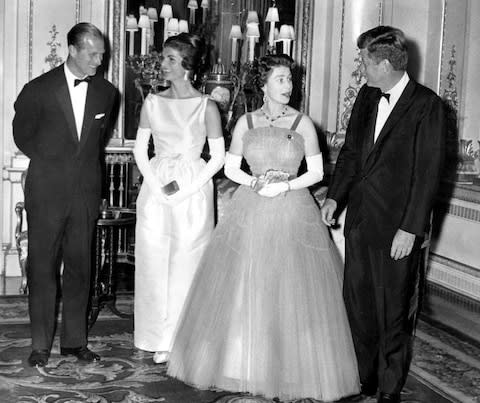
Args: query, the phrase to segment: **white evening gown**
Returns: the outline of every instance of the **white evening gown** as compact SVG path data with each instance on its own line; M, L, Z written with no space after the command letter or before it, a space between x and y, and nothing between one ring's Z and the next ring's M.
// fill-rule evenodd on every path
M213 184L210 180L206 185L195 194L178 205L171 207L157 202L148 186L143 183L137 201L137 216L135 246L135 296L134 319L134 343L137 348L148 351L170 351L173 333L195 272L212 233L214 226ZM190 183L207 163L199 157L206 141L205 112L208 98L203 96L185 99L172 99L150 94L145 101L155 149L155 155L150 161L153 170L163 185L175 179L180 188Z

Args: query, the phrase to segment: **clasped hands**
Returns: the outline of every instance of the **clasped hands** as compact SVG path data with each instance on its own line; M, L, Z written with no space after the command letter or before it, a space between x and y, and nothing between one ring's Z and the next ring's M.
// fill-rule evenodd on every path
M289 190L289 186L287 182L278 182L276 183L271 183L263 185L257 192L260 196L273 198L274 197L278 196L279 194L287 192Z
M273 198L277 196L290 190L290 186L288 181L289 173L278 170L270 169L265 172L265 174L253 179L253 190L259 194L260 196Z
M165 194L163 190L161 184L153 190L154 197L159 203L168 205L172 207L179 204L190 197L195 191L192 186L186 186L182 188L176 192L170 195Z

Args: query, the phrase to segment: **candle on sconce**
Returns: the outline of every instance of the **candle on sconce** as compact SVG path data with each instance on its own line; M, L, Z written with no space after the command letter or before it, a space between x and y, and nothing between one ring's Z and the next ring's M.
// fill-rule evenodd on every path
M179 31L179 22L177 18L171 18L168 23L167 30L167 35L168 37L178 35Z
M275 46L274 45L275 22L279 22L279 17L278 8L274 7L269 7L265 20L265 21L270 23L270 28L269 32L268 45L271 47Z
M207 11L209 7L209 0L202 0L201 4L202 12L202 23L205 23L206 21Z
M229 37L232 41L232 53L231 60L233 64L237 61L238 51L237 47L237 43L240 38L241 41L242 37L242 34L240 25L232 25L231 30Z
M147 15L149 19L150 23L150 29L149 34L150 32L149 41L149 46L154 46L154 34L155 36L154 26L155 22L158 22L158 16L157 9L153 7L149 7L147 11Z
M259 30L258 23L252 22L248 23L247 22L247 27L246 36L248 40L248 60L249 62L253 62L255 53L255 44L258 39L260 36Z
M147 38L148 31L150 30L150 22L148 17L147 14L141 14L139 18L138 25L139 28L141 28L141 55L143 55L147 54L148 49Z
M189 19L190 24L195 25L195 12L198 7L198 3L197 0L189 0L187 7L189 8L189 15L190 21Z
M291 37L291 33L290 29L288 25L281 25L279 33L278 40L282 42L282 53L289 55L290 55L290 46L292 38Z
M248 11L246 23L247 25L250 23L259 23L258 13L255 11Z
M131 14L126 17L126 31L128 32L129 38L129 56L133 56L134 54L134 33L138 31L138 26L137 21L134 15Z
M178 29L181 34L183 32L188 33L189 31L189 29L187 20L183 19L180 19L178 25Z
M173 15L172 6L168 4L163 4L161 9L160 16L160 17L164 19L164 28L163 43L168 37L168 25L169 19L173 17Z

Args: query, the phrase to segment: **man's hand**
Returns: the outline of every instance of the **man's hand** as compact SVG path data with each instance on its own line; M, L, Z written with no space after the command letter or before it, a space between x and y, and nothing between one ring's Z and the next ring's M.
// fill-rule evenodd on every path
M335 224L335 220L333 216L337 208L337 203L335 200L327 198L321 208L321 212L322 220L327 226L330 226Z
M411 253L414 244L415 238L415 234L410 233L405 231L399 228L396 233L392 242L391 250L390 255L392 259L397 260L407 256Z

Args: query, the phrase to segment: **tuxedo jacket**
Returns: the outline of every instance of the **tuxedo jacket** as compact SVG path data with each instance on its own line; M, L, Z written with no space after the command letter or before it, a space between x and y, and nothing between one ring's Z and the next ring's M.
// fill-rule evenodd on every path
M65 214L65 210L72 197L84 198L90 218L97 218L102 184L102 160L107 131L116 101L117 91L111 83L98 75L94 76L88 85L82 130L79 141L77 133L72 105L63 65L62 65L25 84L15 103L15 116L13 122L13 134L16 145L30 160L25 186L25 204L28 214Z
M445 149L446 125L446 116L442 100L432 91L410 79L407 85L392 111L374 144L373 140L379 89L364 85L360 90L352 110L344 144L339 154L327 197L336 200L339 205L347 203L347 211L344 230L347 237L352 228L359 228L365 240L374 247L389 248L397 230L401 229L419 236L424 236L429 220L430 213L439 182Z

